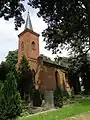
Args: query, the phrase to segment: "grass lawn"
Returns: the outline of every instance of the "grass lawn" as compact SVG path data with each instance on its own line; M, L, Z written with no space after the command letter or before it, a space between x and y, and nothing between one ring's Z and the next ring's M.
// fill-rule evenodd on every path
M61 120L68 117L81 113L85 112L90 111L90 98L87 98L82 100L76 101L78 102L74 104L69 106L69 107L62 108L58 109L55 111L44 113L38 115L32 116L28 116L19 118L18 120Z

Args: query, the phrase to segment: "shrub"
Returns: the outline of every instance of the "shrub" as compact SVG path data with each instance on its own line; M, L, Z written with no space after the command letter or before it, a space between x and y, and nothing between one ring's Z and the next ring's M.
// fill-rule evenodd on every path
M60 87L61 86L57 86L56 90L54 92L54 105L57 107L62 107L63 105L63 96L62 91Z
M20 95L18 91L17 90L17 86L15 77L13 73L13 72L9 73L8 72L6 79L4 83L4 86L2 90L2 96L0 100L0 120L6 120L14 118L19 115L20 115L21 111L22 111L22 107Z
M21 96L22 100L25 100L26 102L30 102L32 98L32 93L33 85L32 72L30 68L28 60L24 57L26 56L23 56L21 60L19 65L18 72L17 77L18 75L18 79L17 83L18 81L18 86Z

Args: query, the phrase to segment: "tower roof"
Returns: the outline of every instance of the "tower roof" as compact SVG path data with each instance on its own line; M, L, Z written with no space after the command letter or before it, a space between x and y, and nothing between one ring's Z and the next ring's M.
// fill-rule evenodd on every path
M27 28L33 31L33 29L30 17L29 12L28 12L26 21L25 25L25 29L27 29Z

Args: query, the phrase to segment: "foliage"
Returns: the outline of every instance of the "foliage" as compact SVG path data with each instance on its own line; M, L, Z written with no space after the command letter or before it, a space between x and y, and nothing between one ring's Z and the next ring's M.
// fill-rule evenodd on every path
M76 51L79 49L78 53L80 51L84 53L89 50L90 46L89 44L90 42L89 38L90 34L90 1L88 0L72 0L74 1L68 0L52 0L54 1L48 0L29 0L29 5L31 5L34 9L39 8L39 12L36 14L40 17L43 17L43 19L47 24L48 25L47 29L43 31L44 40L46 43L46 48L50 50L51 48L53 52L54 53L62 51L60 50L64 48L65 48L68 50L71 48Z
M69 63L70 61L69 68L69 78L70 78L72 83L75 87L75 89L81 86L80 85L80 83L78 82L79 80L80 77L82 81L82 83L81 85L83 85L86 92L85 94L89 94L88 93L90 94L89 92L90 92L89 84L90 84L89 80L90 78L89 71L90 73L90 55L89 54L85 54L85 55L82 56L84 57L80 56L77 58L73 57L69 58ZM79 91L80 93L80 88Z
M14 50L16 51L9 51L8 55L6 57L6 61L5 62L7 63L9 71L13 71L14 73L16 70L16 65L18 61L18 50Z
M54 105L57 107L62 107L63 105L63 96L62 91L60 86L57 86L56 90L54 92Z
M6 76L8 72L9 71L8 66L6 62L1 62L0 67L0 81L4 82L6 78Z
M81 91L81 87L79 86L84 86L85 92L85 94L90 94L90 90L89 86L90 82L89 83L90 75L89 76L90 68L90 55L88 54L84 54L83 56L79 55L78 57L76 56L72 56L65 58L67 57L62 57L56 56L58 57L54 58L56 63L60 65L64 65L63 66L68 68L68 77L70 86L74 88L74 92L75 94L79 94ZM81 77L82 83L82 85L79 80Z
M17 90L17 86L14 74L15 73L12 72L8 73L5 81L4 84L3 88L1 89L2 91L2 97L0 94L1 99L0 100L0 119L3 120L15 118L16 116L20 115L22 108L21 104L21 100L19 92Z
M2 92L4 85L2 81L0 81L0 102L3 96L3 92Z
M62 107L63 105L63 94L62 85L59 85L57 76L57 72L55 73L56 83L56 88L54 92L54 105L57 107Z
M54 1L48 0L28 0L28 4L35 8L39 8L38 16L41 17L41 15L46 23L47 23L48 27L43 33L44 39L45 42L46 40L46 48L48 49L52 49L54 54L55 53L58 51L62 51L60 50L64 48L68 49L72 48L73 51L77 51L82 53L84 53L88 51L90 47L89 43L90 43L89 37L90 35L90 1L88 0L72 0L74 1L68 0L52 0ZM5 16L3 17L7 20L10 18L15 17L15 27L16 29L21 26L22 23L24 23L24 21L22 17L22 12L25 11L25 10L22 0L17 0L11 1L5 0L1 0L0 3L1 4L0 11L0 17ZM79 48L79 51L78 50Z
M60 57L58 56L54 58L55 63L64 67L68 68L69 66L69 58L67 57Z
M16 66L17 62L18 58L17 60L18 55L18 51L16 50L14 51L9 51L8 55L7 56L5 61L3 62L1 62L0 67L0 81L3 81L3 83L6 79L6 77L8 73L13 71L15 75L15 77L17 77Z
M33 105L39 107L41 106L42 102L42 95L39 90L35 90L34 88L33 93L33 97L32 95L33 99Z
M22 56L19 66L18 71L22 74L24 74L24 72L28 71L30 68L29 64L25 56Z
M23 56L19 65L18 72L18 85L20 86L18 86L20 89L20 91L22 99L23 99L24 95L24 94L28 94L30 98L32 96L30 96L32 93L33 85L32 72L30 69L29 63L28 62L26 58L24 57L26 56Z
M89 88L90 80L90 55L86 55L85 59L83 56L83 64L80 69L80 74L82 81L82 85L84 85L85 93L83 94L90 94L90 86Z
M25 10L23 3L21 1L23 0L10 0L12 1L8 0L0 0L0 17L4 17L5 20L9 20L10 18L14 18L15 28L15 29L19 29L17 28L22 26L20 25L24 23L24 20L22 16L22 12L26 11Z

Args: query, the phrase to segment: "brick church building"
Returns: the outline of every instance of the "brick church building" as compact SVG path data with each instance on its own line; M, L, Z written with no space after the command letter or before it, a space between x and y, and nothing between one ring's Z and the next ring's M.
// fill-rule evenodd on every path
M57 64L48 62L44 60L43 55L40 55L39 46L39 34L35 32L34 32L31 22L30 18L29 13L28 13L25 25L25 28L23 32L22 32L18 35L19 39L18 50L18 64L19 64L22 57L24 55L28 61L30 66L30 69L35 71L35 89L41 91L39 92L43 92L45 96L45 98L47 102L47 104L51 104L52 107L53 105L53 93L56 88L56 83L57 83L63 88L65 88L69 95L70 93L70 88L68 82L68 72L66 68L62 66L58 65Z

